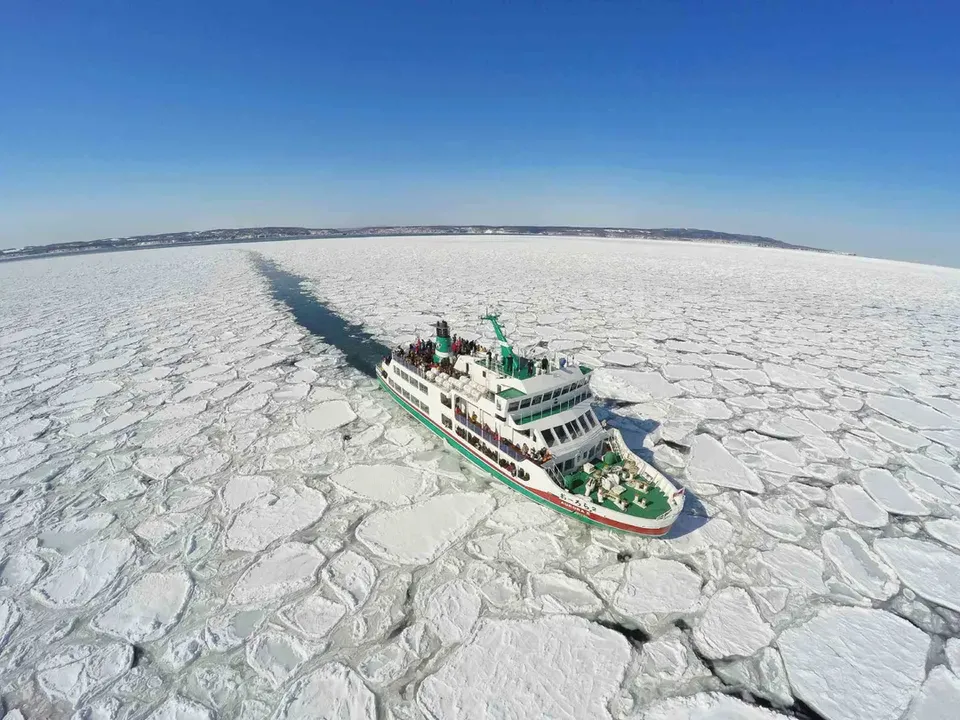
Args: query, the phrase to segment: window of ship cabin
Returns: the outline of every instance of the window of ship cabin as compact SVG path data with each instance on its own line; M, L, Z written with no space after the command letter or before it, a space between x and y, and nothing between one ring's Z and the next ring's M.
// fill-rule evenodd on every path
M568 439L567 434L563 427L564 426L557 426L553 429L559 442L562 443L566 442Z
M586 419L585 420L585 415L578 417L578 419L585 433L589 433L591 429Z
M509 412L513 412L517 410L519 407L519 401L516 401L509 404L508 409Z
M444 415L443 417L442 415L442 424L449 429L452 429L452 422L450 418Z
M547 445L552 447L556 441L552 432L548 429L545 429L540 432L543 438Z
M566 423L566 427L570 434L572 438L577 438L583 434L579 427L574 420Z
M530 398L527 398L521 401L519 406L521 409L526 408L530 406L531 402Z
M564 471L568 471L572 469L573 467L574 461L572 458L567 460L563 463L563 467Z
M531 401L531 405L536 405L540 403L542 399L542 396L535 396Z
M596 426L597 422L592 410L589 410L585 415L592 428Z
M441 394L441 403L445 406L449 408L451 407L451 403L449 395Z
M555 398L559 397L563 390L561 387L553 392L552 397Z

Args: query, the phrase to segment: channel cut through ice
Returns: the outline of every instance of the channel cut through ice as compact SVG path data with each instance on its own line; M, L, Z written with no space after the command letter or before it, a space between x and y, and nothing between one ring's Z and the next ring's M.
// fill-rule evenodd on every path
M627 720L824 718L828 720L936 720L956 717L960 688L960 271L859 258L708 244L549 238L475 237L303 241L113 253L0 263L0 716L39 718L386 718L579 718ZM440 315L460 334L493 342L478 316L496 308L519 350L537 346L597 367L591 383L629 443L687 488L687 510L667 539L645 539L589 527L533 504L474 470L411 419L335 348L301 328L258 270L254 253L304 281L303 292L389 346L428 336Z

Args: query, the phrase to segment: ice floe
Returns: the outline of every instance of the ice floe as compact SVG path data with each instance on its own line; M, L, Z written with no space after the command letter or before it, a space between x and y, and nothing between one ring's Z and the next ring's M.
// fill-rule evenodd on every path
M374 695L355 671L340 663L328 663L295 682L284 695L273 717L277 720L312 720L319 717L341 720L376 720L376 705ZM318 715L318 711L322 711L324 715Z
M60 608L80 607L89 602L114 581L122 568L134 556L135 548L133 542L127 539L94 540L71 551L52 572L37 585L34 591L35 596L44 603Z
M430 717L440 720L463 720L487 718L493 715L514 718L539 717L610 718L607 706L620 684L630 657L629 646L623 637L598 625L568 616L554 616L533 621L489 620L434 673L421 682L416 696L418 705ZM465 677L472 679L467 683L461 681Z
M893 720L901 716L924 680L926 657L930 642L927 635L906 621L884 611L855 608L825 608L805 624L785 630L778 641L790 682L797 696L829 720Z
M897 479L888 470L877 468L869 468L860 472L860 480L864 487L878 505L888 512L901 515L928 515L928 509L909 493Z
M356 530L357 538L377 556L401 564L422 564L430 562L441 552L462 538L478 522L493 509L495 503L490 496L477 493L457 493L440 495L414 505L391 510L382 510L366 518Z
M884 600L894 595L900 586L895 574L868 546L858 534L846 528L838 528L824 532L821 541L825 557L835 566L840 577L856 591L868 597L879 600Z
M257 560L238 580L229 595L229 603L234 604L266 603L294 592L308 588L314 583L316 574L324 559L323 555L313 546L296 542L291 542L282 545Z
M192 580L184 571L146 573L127 589L117 603L95 618L91 623L96 629L134 643L156 640L163 636L179 618L192 590Z
M420 498L426 486L426 482L423 473L412 468L392 465L355 465L331 477L331 482L353 494L369 499L392 504L408 503Z
M37 681L45 693L53 699L65 701L74 706L111 683L131 667L134 659L133 646L123 643L108 643L101 645L71 645L58 653L45 656L37 665Z
M255 551L263 549L276 540L290 535L312 524L318 520L326 508L327 502L323 494L308 487L284 487L274 496L267 496L246 506L238 515L227 531L226 536L226 547L235 550Z
M703 613L694 627L692 637L697 647L705 657L716 659L751 655L770 643L775 636L771 627L762 619L747 592L740 588L731 587L721 590L708 600Z
M888 521L888 513L876 503L860 486L841 484L831 487L830 494L834 505L853 523L868 527L884 527Z
M903 538L880 538L875 541L874 548L893 568L904 584L922 597L935 603L960 612L960 555L937 544L911 538Z
M764 486L755 473L727 451L716 439L709 435L702 434L696 436L692 444L689 462L687 466L687 475L692 481L754 492L761 492Z

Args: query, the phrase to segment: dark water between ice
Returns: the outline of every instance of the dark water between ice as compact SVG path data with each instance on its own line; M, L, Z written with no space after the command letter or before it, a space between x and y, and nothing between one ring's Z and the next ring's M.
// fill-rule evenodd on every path
M257 269L270 283L273 297L286 305L299 325L328 344L332 345L343 353L349 365L371 377L375 377L377 363L385 356L390 355L390 349L362 330L361 326L350 323L329 309L325 305L302 288L307 279L281 269L273 262L256 253L250 253L252 261Z

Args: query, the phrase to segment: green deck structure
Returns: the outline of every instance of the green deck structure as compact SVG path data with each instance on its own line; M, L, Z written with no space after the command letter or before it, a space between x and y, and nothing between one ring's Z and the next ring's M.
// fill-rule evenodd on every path
M632 516L648 519L653 519L659 517L669 509L668 497L658 488L638 475L637 480L648 483L648 489L644 494L631 487L627 487L620 497L627 501L626 510L621 510L611 499L605 498L603 502L598 504L609 509L627 513ZM585 495L587 484L591 476L599 478L604 468L622 465L622 459L614 453L607 453L602 461L594 463L594 471L591 475L581 469L563 477L564 486L572 493L578 495ZM639 507L634 501L645 497L648 503L646 508ZM599 501L596 490L589 497L595 502Z
M526 394L522 391L514 388L505 388L498 393L499 396L508 400L522 397Z

